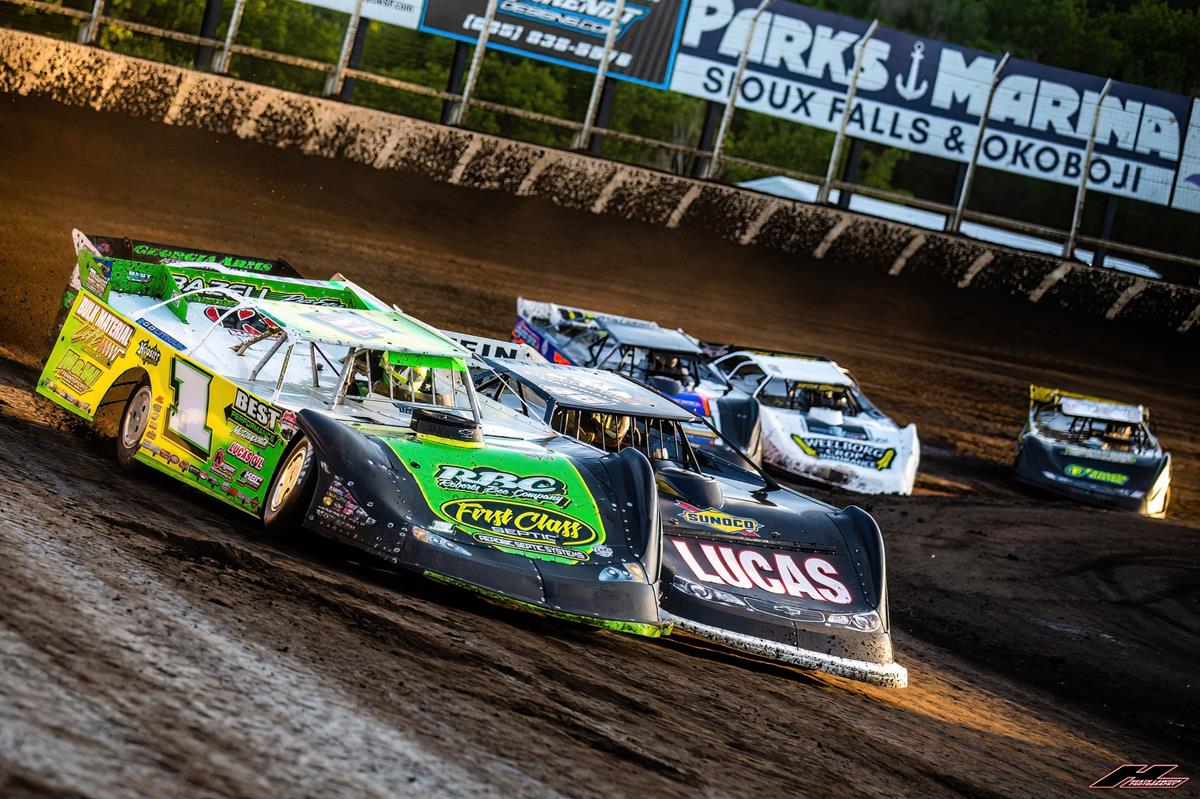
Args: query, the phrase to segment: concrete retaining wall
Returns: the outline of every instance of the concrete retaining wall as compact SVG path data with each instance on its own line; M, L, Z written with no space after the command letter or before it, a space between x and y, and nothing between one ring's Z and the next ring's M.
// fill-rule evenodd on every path
M1193 335L1200 331L1200 290L1154 282L1119 272L1000 247L834 209L805 204L562 151L507 140L143 60L11 30L0 30L0 92L48 97L63 103L150 118L168 124L190 126L315 155L348 159L379 168L413 172L454 184L539 197L566 207L717 235L748 245L759 245L838 263L855 263L907 280L930 280L955 285L965 290L1023 294L1031 302Z

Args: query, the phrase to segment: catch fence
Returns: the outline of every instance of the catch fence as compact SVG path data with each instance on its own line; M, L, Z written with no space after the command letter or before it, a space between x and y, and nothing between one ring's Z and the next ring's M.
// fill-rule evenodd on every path
M760 0L746 26L724 102L672 94L669 103L658 102L668 92L613 78L608 71L617 58L627 0L617 0L602 30L604 43L585 56L597 62L592 71L539 66L502 44L510 32L495 16L503 0L488 0L484 15L470 20L475 40L443 38L364 16L364 5L405 7L403 0L240 0L149 4L125 0L0 0L0 26L30 31L162 61L551 146L575 149L703 179L734 181L757 176L783 176L797 181L798 197L851 208L854 196L871 199L894 218L921 217L919 223L959 234L966 222L1015 236L1062 257L1121 264L1112 253L1140 260L1169 281L1190 284L1200 283L1200 258L1112 240L1117 198L1105 193L1101 204L1087 202L1101 110L1113 81L1106 81L1092 112L1083 158L1062 227L969 206L981 164L993 101L1010 58L1006 53L992 73L969 160L956 164L920 156L919 166L952 186L950 202L869 184L860 178L865 160L882 160L886 148L849 134L855 99L879 24L874 21L852 46L853 68L840 103L840 119L834 131L815 131L806 141L810 150L828 147L824 173L747 156L756 152L753 125L734 136L735 122L760 115L754 110L738 110L739 99L747 96L747 65L757 44L760 17L784 0ZM1149 205L1136 211L1148 218L1161 210ZM544 79L546 69L555 69L553 82Z

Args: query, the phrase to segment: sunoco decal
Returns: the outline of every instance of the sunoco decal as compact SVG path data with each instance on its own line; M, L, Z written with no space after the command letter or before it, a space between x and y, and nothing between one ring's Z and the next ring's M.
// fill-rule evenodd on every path
M714 508L702 509L696 506L683 502L677 502L682 511L678 517L691 524L703 526L726 533L747 535L757 537L757 531L762 528L762 524L751 518L735 516Z
M1123 485L1128 482L1129 476L1125 474L1107 471L1084 465L1076 464L1068 464L1064 471L1068 477L1079 478L1115 485Z
M570 505L565 484L559 479L546 475L518 475L505 471L483 467L476 469L453 465L443 465L438 467L435 478L440 488L453 491L463 491L520 500L529 500L552 503L563 508Z
M864 441L815 437L803 438L793 433L792 439L805 454L816 458L883 470L890 468L896 455L896 449L876 446Z
M770 593L837 604L849 604L854 600L833 564L821 557L802 557L790 552L721 545L669 538L672 547L696 578L705 583L744 589L760 589Z

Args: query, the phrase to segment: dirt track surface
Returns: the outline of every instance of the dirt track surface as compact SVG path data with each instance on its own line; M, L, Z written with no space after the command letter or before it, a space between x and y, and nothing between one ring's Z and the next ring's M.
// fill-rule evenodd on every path
M456 592L388 573L307 542L267 542L249 520L153 475L116 475L96 443L31 394L32 376L20 367L0 367L0 795L125 796L402 795L430 793L720 795L862 795L1074 795L1121 762L1175 762L1200 784L1196 656L1200 649L1200 370L1173 339L1042 314L1036 306L870 275L495 194L480 193L116 116L0 98L0 352L28 364L38 362L70 261L70 228L286 257L312 277L340 271L431 323L502 336L510 325L517 294L654 317L705 337L827 353L853 368L872 398L901 421L917 421L926 451L917 498L831 498L864 505L878 517L887 541L897 648L913 687L889 692L733 657L693 640L644 641L499 611ZM1029 382L1042 380L1144 401L1176 458L1174 519L1157 523L1026 495L1010 485L1006 468Z

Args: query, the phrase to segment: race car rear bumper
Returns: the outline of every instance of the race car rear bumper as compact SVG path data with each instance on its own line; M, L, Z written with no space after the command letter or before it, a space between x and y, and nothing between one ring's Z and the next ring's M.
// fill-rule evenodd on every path
M846 678L884 687L905 688L908 684L908 673L905 667L897 663L876 663L826 654L703 624L665 612L662 617L673 624L674 628L750 653L767 657L802 668L815 670Z

